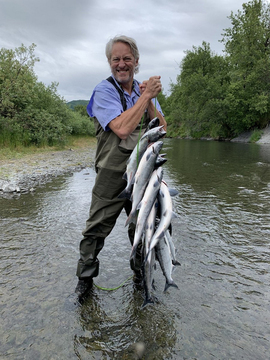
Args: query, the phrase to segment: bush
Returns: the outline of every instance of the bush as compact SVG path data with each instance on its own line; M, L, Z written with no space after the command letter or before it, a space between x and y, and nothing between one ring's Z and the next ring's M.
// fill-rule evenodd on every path
M42 83L38 82L33 70L35 62L40 60L34 56L35 45L33 44L28 48L22 46L14 50L0 49L0 145L15 147L20 144L27 146L33 144L37 146L54 145L64 145L69 135L84 135L95 136L93 121L88 117L86 112L79 111L75 112L68 108L64 99L57 94L57 83L53 82L50 86L46 86Z
M82 135L95 136L95 130L93 120L87 116L82 116L79 112L71 111L71 121L70 121L72 129L71 134L74 135Z
M263 131L258 129L255 129L252 134L249 140L249 142L254 143L256 142L261 138Z

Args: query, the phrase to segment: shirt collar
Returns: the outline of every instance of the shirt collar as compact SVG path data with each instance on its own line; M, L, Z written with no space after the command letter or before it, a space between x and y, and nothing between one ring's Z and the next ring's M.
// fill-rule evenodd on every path
M137 80L133 79L132 91L134 91L138 97L139 96L140 96L139 86L139 82ZM111 75L118 87L124 92L125 92L125 91L115 78L113 75L113 74ZM126 93L128 94L127 91Z

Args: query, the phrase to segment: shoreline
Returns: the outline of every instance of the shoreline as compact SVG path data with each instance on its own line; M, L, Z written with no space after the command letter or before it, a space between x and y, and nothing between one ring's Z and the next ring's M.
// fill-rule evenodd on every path
M50 151L50 150L40 153L26 155L19 159L0 160L0 196L13 196L33 192L37 187L42 185L49 181L53 178L62 175L79 171L85 168L94 166L94 162L96 146L95 141L89 145L75 148L76 149ZM254 144L270 144L270 125L263 130L261 138ZM244 133L229 141L231 142L249 143L249 140L253 132L249 131Z
M95 154L95 144L86 147L59 151L47 151L42 153L26 155L19 159L3 160L0 161L0 196L11 195L11 196L33 192L37 187L46 183L57 176L76 172L88 167L93 167Z
M270 144L270 126L268 125L267 127L262 130L262 134L260 138L255 144ZM230 140L231 142L235 142L248 143L253 133L253 131L248 131L241 134L237 137Z

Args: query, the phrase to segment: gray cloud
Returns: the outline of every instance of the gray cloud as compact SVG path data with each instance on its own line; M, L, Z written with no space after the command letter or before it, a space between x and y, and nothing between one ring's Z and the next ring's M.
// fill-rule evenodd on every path
M168 93L170 81L175 82L176 78L179 73L179 66L186 50L190 50L194 46L200 46L203 41L209 42L212 50L221 55L223 46L220 42L223 30L231 25L228 16L242 9L243 0L138 0L131 2L120 0L80 0L76 1L66 0L0 0L0 47L15 48L23 44L27 46L34 42L37 46L35 54L41 59L34 68L38 79L48 85L54 81L59 82L58 93L68 101L75 99L88 99L95 85L111 73L105 55L105 44L112 37L118 34L125 34L136 39L140 52L140 71L137 78L142 81L153 75L161 75L164 90Z

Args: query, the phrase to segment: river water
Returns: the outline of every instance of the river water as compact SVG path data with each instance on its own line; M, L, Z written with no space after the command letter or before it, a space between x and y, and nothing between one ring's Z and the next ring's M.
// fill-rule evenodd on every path
M158 266L155 275L157 304L142 309L143 293L133 287L129 265L130 248L125 227L125 214L121 215L114 230L108 238L100 256L100 274L96 281L97 286L112 288L126 281L118 290L108 291L95 287L90 298L83 305L77 304L74 292L77 281L75 273L78 256L78 246L88 213L95 175L92 169L86 169L71 176L59 177L34 193L22 195L12 199L0 198L1 223L0 300L1 321L0 328L0 359L139 359L140 349L144 350L143 359L226 359L269 360L270 333L270 146L265 145L165 139L162 152L166 152L168 161L164 166L164 177L170 187L176 188L180 192L173 200L174 208L178 216L173 222L173 237L178 259L182 263L173 271L173 277L178 286L163 293L165 280Z

